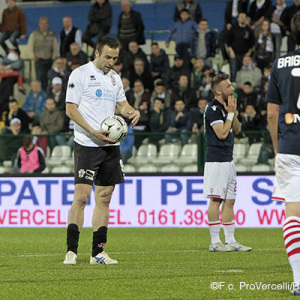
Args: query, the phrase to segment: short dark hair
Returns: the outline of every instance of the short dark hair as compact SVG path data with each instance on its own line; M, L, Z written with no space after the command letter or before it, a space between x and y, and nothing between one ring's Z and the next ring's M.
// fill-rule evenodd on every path
M25 136L23 139L23 144L26 148L27 147L32 144L33 140L33 137L31 136Z
M213 77L211 84L211 88L214 94L215 94L217 87L219 84L220 83L225 80L229 79L231 77L227 74L220 74L218 75Z
M17 103L18 105L18 101L16 99L12 98L10 100L9 98L9 103Z
M151 45L152 47L154 45L159 46L158 42L157 41L153 41Z
M96 45L96 50L98 50L99 54L100 55L101 55L104 47L106 45L113 49L116 49L120 47L120 45L118 41L113 38L109 37L105 37L99 41Z
M164 86L165 88L165 85L164 81L160 80L156 83L156 86Z
M300 46L300 11L298 10L294 15L292 19L291 24L292 34L298 46L299 44Z

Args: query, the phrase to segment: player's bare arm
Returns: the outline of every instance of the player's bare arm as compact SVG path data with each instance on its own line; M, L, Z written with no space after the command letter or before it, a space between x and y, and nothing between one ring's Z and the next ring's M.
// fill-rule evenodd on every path
M236 131L234 130L239 131L239 122L234 122L236 107L237 103L236 100L233 95L229 95L231 96L228 96L228 104L224 103L225 108L228 113L228 115L227 119L225 123L220 123L213 125L213 129L217 136L220 140L225 140L227 137L229 133L232 126L236 127L232 130L235 132Z
M137 109L136 111L132 106L130 106L127 100L120 102L117 103L117 106L120 112L124 117L128 117L131 121L131 125L132 129L138 122L140 117L140 113Z
M106 136L109 132L108 130L96 130L89 125L80 113L77 108L77 104L68 102L66 104L66 115L77 124L87 131L88 132L96 137L100 140L106 143L110 144L114 144L116 141L111 139Z
M279 109L279 105L274 103L268 102L267 105L267 117L269 129L273 145L275 156L277 155L278 151L278 125Z

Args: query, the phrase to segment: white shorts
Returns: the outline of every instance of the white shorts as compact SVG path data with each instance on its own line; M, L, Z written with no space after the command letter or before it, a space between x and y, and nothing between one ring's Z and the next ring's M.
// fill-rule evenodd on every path
M300 202L300 156L298 155L283 154L280 153L276 155L275 169L276 174L274 183L275 187L272 197L272 200L287 202Z
M203 193L204 197L209 198L216 198L232 200L236 200L236 172L234 162L206 162L204 169L204 186Z

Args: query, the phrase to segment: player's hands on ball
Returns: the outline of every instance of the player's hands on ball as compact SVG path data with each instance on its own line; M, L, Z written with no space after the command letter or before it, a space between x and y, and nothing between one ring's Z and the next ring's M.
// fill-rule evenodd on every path
M109 130L95 130L92 134L100 140L105 143L110 144L115 144L116 142L116 140L114 140L108 137L107 135L109 134Z
M133 110L128 112L128 116L131 121L131 125L132 129L138 122L140 117L140 112L137 110Z
M224 103L226 111L229 113L235 113L237 105L237 100L233 97L235 96L232 95L228 96L228 102L227 106L225 102L225 105Z

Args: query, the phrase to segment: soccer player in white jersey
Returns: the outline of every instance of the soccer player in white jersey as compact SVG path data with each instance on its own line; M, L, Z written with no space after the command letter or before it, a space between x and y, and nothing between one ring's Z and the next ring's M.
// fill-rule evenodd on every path
M300 10L294 16L291 23L292 33L298 46L297 49L275 60L272 68L266 98L268 123L276 157L275 162L275 189L272 198L273 200L284 201L286 212L286 219L283 226L284 243L286 248L289 262L293 271L294 283L294 288L291 292L292 295L300 296Z
M204 171L204 196L210 199L208 213L209 229L211 237L211 243L209 249L212 252L232 252L237 251L242 252L251 251L252 248L244 246L236 241L234 235L235 228L234 215L234 206L236 195L236 172L233 160L234 134L238 134L240 130L240 124L235 114L237 102L233 95L234 89L227 74L221 74L212 78L211 88L214 94L214 98L206 107L204 114L204 119L205 133L207 140L207 145L206 159ZM220 228L219 211L222 202L221 218L224 227L225 239L225 246L221 241L219 236Z
M92 218L93 234L93 246L90 264L117 264L116 260L110 258L104 250L104 246L107 241L107 230L109 218L109 206L115 185L124 182L124 178L119 143L107 137L108 130L100 130L101 124L104 119L113 115L117 106L121 114L130 119L132 127L136 125L141 114L128 104L123 90L123 86L120 77L111 69L119 56L119 44L114 38L104 37L96 46L94 60L74 70L69 78L66 96L66 114L75 124L74 128L75 184L74 200L69 212L67 234L67 252L63 265L76 265L79 235L84 219L84 209L88 201L93 185L95 185L95 207Z

